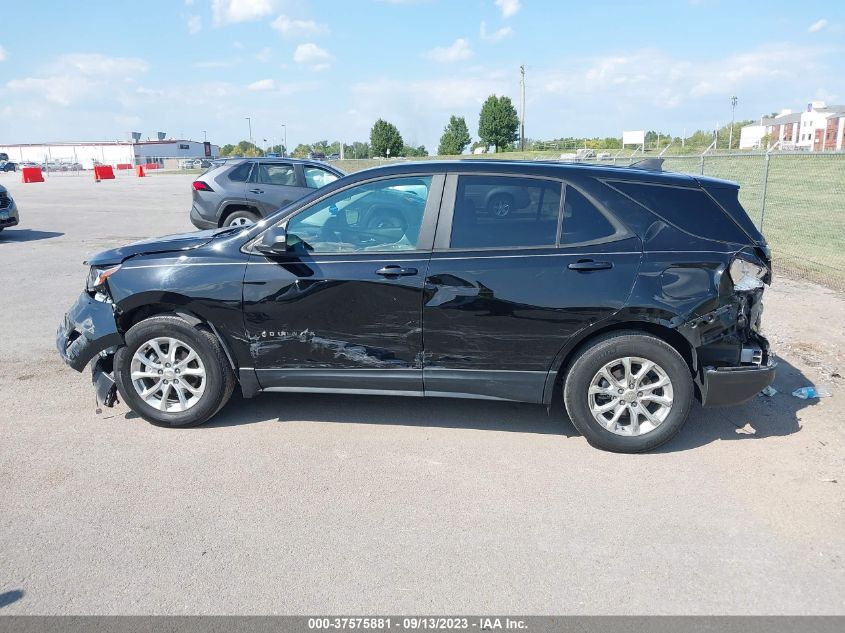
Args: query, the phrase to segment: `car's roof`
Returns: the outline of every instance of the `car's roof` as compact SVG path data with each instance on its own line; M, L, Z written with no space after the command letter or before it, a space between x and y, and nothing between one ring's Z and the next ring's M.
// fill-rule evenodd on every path
M259 161L263 163L271 163L300 164L308 166L317 166L332 172L339 176L345 176L346 172L334 166L316 159L305 159L278 157L227 157L213 160L218 168L248 161Z
M387 164L360 171L351 175L367 178L377 175L457 172L514 175L527 175L559 177L583 175L595 178L617 180L638 180L658 183L690 186L703 181L712 181L723 186L736 186L736 183L678 173L646 169L635 166L621 166L537 160L474 159L414 161Z

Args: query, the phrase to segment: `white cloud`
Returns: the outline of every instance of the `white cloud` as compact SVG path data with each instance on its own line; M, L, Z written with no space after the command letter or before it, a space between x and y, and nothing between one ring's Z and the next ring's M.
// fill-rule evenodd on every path
M146 61L138 58L109 57L100 54L68 54L59 57L55 62L46 67L44 75L10 80L6 84L6 88L11 92L23 94L32 94L49 102L65 106L81 101L109 88L113 90L123 82L130 83L138 76L146 72L149 67Z
M510 37L513 33L512 27L507 26L503 27L491 33L487 31L486 22L482 20L480 27L480 36L482 40L494 42Z
M252 83L247 86L248 90L253 91L265 91L274 90L276 87L276 82L272 79L263 79Z
M0 47L0 62L4 61L7 59L8 55L6 50L1 44Z
M321 48L313 43L306 43L298 46L295 50L293 58L295 62L309 66L315 70L323 70L329 67L330 63L334 58L327 50Z
M255 58L259 61L265 63L269 62L272 58L272 49L269 47L265 47L256 54Z
M811 33L815 33L820 31L827 27L829 23L827 19L822 18L818 20L809 26L807 30Z
M212 12L214 23L218 25L236 23L253 20L268 16L274 12L275 8L275 4L274 0L212 0Z
M495 4L499 7L504 18L508 18L516 14L520 10L521 6L520 0L495 0Z
M271 24L272 28L276 29L286 37L304 37L322 34L327 32L329 28L324 24L315 22L314 20L302 20L292 19L285 15L280 15Z
M190 34L195 34L202 30L202 20L201 16L197 15L189 15L187 22L187 26Z
M195 0L184 0L184 4L187 6L191 6L194 4Z
M460 38L454 41L449 47L436 47L425 53L425 57L437 62L446 63L466 60L472 57L473 53L466 39Z

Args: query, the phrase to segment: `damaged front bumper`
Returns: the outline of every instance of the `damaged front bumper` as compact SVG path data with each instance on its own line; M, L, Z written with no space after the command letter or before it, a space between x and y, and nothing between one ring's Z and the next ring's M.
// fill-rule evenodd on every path
M57 331L56 338L57 348L64 362L80 373L90 361L101 352L124 343L123 337L118 329L113 310L113 304L95 300L88 292L83 291L65 316Z
M706 367L702 369L698 383L701 394L702 405L708 407L726 406L740 404L749 400L774 381L776 370L776 363L770 362L764 366Z

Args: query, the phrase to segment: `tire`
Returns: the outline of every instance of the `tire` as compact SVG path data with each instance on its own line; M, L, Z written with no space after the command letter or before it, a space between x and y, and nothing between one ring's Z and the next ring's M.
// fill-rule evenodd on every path
M228 401L236 384L235 376L220 342L213 333L203 328L193 326L177 316L153 316L134 325L125 336L125 346L118 348L114 360L114 378L121 396L133 411L146 420L158 426L175 427L195 426L204 423L217 413ZM167 381L168 387L161 385L145 399L138 390L139 386L153 388L158 380ZM158 349L164 353L161 359L150 342L160 340ZM189 349L196 353L196 357L185 364ZM148 362L138 360L138 352ZM175 361L162 368L167 360ZM164 411L160 402L165 398ZM133 383L133 370L137 372ZM184 399L178 398L180 390Z
M488 199L487 208L488 215L498 218L505 218L509 216L514 209L514 200L512 196L506 193L496 193Z
M231 226L246 226L257 223L260 218L256 213L246 210L239 210L227 215L222 226L228 227Z
M649 451L669 441L680 431L688 416L693 397L693 383L689 366L675 348L656 336L633 331L622 331L599 337L581 352L568 367L563 390L565 407L572 423L592 446L612 452L636 453ZM624 385L625 358L631 359L628 384ZM641 383L636 382L637 376L644 368L649 370L639 378ZM665 386L658 386L665 378L671 381ZM605 378L608 371L614 383ZM655 368L648 368L648 362L655 364ZM605 424L600 423L596 416L605 420ZM605 374L599 375L601 369L607 370ZM592 407L597 409L595 416Z

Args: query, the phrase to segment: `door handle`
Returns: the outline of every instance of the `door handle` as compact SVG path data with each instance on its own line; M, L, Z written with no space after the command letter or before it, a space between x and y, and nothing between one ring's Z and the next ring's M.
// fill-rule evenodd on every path
M376 274L387 277L409 276L416 275L418 272L416 268L405 268L395 265L389 265L376 270Z
M249 190L250 193L259 194L263 194L264 192L263 190L257 189L253 189Z
M599 270L611 269L613 265L610 262L587 260L580 260L576 262L568 264L568 269L584 272Z

